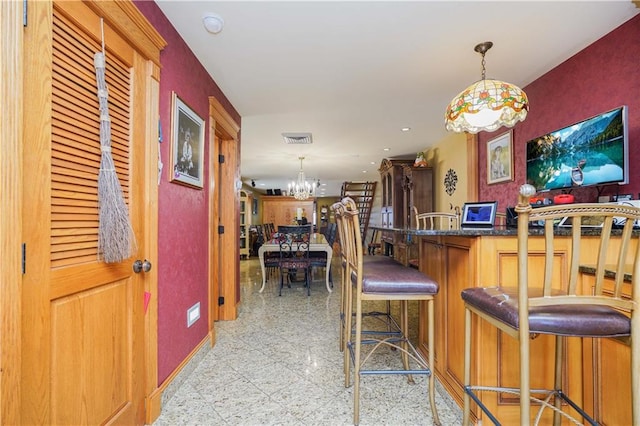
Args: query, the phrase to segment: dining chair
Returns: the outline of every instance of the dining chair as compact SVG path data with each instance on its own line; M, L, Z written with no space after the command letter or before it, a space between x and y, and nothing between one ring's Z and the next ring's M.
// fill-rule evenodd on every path
M278 229L293 231L288 233L278 232L276 238L279 245L279 259L280 279L279 296L281 296L284 283L285 277L290 281L294 280L300 270L304 271L304 278L308 296L310 296L311 272L311 266L309 256L311 239L310 230L311 226L298 226L296 230L283 227L279 227Z
M273 236L275 232L275 228L273 223L265 223L263 229L264 227L264 232L265 240L267 241L272 240Z
M343 287L345 301L344 305L345 345L344 357L345 387L351 386L351 363L353 363L354 409L354 424L358 424L360 416L360 382L362 377L372 375L405 375L410 383L414 383L413 375L422 374L428 377L429 399L433 424L440 425L435 400L435 377L431 369L434 364L435 343L434 332L434 297L438 292L438 284L428 276L418 271L391 260L364 263L364 251L357 206L351 198L346 197L339 203L334 204L334 212L341 217L342 231L340 235L343 250L346 254L346 264ZM409 340L408 301L417 300L426 302L427 322L428 362ZM363 304L374 301L400 301L400 312L398 320L390 315L375 315L363 309ZM402 368L394 366L387 360L377 367L374 363L378 355L384 357L390 354L399 354ZM377 319L369 323L365 329L363 321ZM352 334L352 318L355 319L355 329ZM380 324L381 328L375 329L375 324Z
M367 246L367 250L369 255L374 255L381 252L381 238L380 231L377 229L373 229L372 232L371 236L370 241Z
M303 234L312 234L312 227L311 223L306 225L278 225L277 230L278 234L290 234L294 236L294 238L299 238Z
M555 425L569 421L581 424L575 416L592 425L598 423L581 408L579 400L573 400L568 396L567 338L613 338L631 346L630 380L631 384L633 425L640 426L640 277L640 256L637 233L633 231L633 222L640 218L640 208L602 203L566 204L532 208L529 200L537 191L529 184L521 186L517 207L517 275L506 277L495 286L466 288L461 294L465 307L463 425L469 425L472 399L494 424L500 424L495 414L490 412L483 402L483 393L488 391L519 395L520 425L539 424L546 408L552 410ZM518 342L519 382L518 387L493 386L497 383L479 383L480 377L475 376L472 384L472 315L495 327L505 335L514 339ZM554 376L545 383L543 370L531 371L532 362L531 349L541 335L552 335ZM579 266L586 262L593 262L595 271L595 285L587 291L579 288ZM625 283L625 268L631 268L631 297L625 297L622 290ZM600 224L598 235L584 230L582 225L587 222ZM614 285L605 284L605 270L615 270ZM566 232L555 225L563 218L570 219L570 226ZM544 226L543 230L528 228L531 222ZM539 404L536 415L532 418L532 403ZM613 229L613 225L623 223L622 230ZM538 237L529 236L536 233L543 234ZM620 235L612 239L612 232Z
M313 272L313 268L329 268L329 283L332 288L333 286L333 280L331 268L331 264L327 264L328 253L322 251L312 251L309 255L310 263ZM328 224L325 230L324 236L326 241L329 246L333 247L335 241L337 226L334 222Z

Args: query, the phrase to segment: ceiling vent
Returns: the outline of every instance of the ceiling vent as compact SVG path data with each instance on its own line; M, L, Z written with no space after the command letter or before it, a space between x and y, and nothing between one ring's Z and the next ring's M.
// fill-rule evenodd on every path
M282 133L282 135L286 144L312 144L312 137L311 133L301 132L303 133Z

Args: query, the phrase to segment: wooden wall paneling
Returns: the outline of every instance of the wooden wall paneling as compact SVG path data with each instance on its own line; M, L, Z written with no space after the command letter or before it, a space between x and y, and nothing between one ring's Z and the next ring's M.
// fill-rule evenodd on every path
M286 196L266 196L262 198L263 204L263 223L273 223L276 230L279 225L292 225L297 216L297 209L300 208L304 209L308 222L312 223L312 216L314 209L314 199L302 200L296 200L295 198Z

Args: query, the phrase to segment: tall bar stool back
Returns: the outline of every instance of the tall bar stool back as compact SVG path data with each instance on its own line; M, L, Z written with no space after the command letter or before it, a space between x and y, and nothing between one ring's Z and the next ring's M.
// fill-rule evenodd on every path
M434 364L434 297L438 291L438 284L425 274L393 261L363 262L364 250L356 203L348 197L341 200L341 205L334 208L335 212L341 216L342 232L342 249L346 254L346 261L343 288L345 292L344 316L346 348L345 353L345 386L350 386L350 361L353 365L354 401L354 424L359 424L360 402L360 381L362 376L399 374L408 376L409 383L413 383L412 374L425 374L428 378L429 396L433 424L440 425L435 402L435 377L431 370ZM427 305L428 329L427 337L429 349L427 362L408 339L408 302L412 300L425 301ZM399 323L389 315L384 315L387 320L378 331L369 327L363 329L363 318L376 318L376 313L363 311L363 301L400 301ZM390 349L395 350L400 356L402 366L397 368L392 365L383 365L375 364L376 354L384 355ZM352 334L352 317L355 317L355 332ZM393 325L394 330L389 329L389 324ZM367 346L367 350L363 350L363 346Z
M579 401L572 401L564 390L571 388L566 370L567 337L615 338L631 346L631 363L630 368L632 401L631 408L634 426L640 425L640 272L637 235L632 235L634 221L640 218L640 208L611 204L565 204L532 209L529 201L536 191L532 185L523 185L520 189L519 201L516 210L518 217L518 238L517 277L513 283L501 283L494 287L476 287L463 290L461 295L465 305L464 393L464 425L470 424L471 398L482 411L477 413L485 415L497 425L499 421L483 402L484 391L518 394L520 398L520 425L549 423L552 412L555 425L582 418L586 423L596 425L596 421L580 407ZM519 387L482 386L476 373L472 381L472 345L471 338L472 314L517 340L520 366ZM550 335L556 338L546 341L555 345L555 369L547 375L536 362L536 376L531 378L532 358L530 354L536 338L542 335ZM592 288L580 289L579 266L591 262L595 271L595 283ZM561 220L571 228L569 242L559 241L557 237L562 231L554 228ZM540 238L530 237L529 223L544 224L543 245ZM582 225L588 223L601 225L599 238L585 231ZM622 227L619 238L610 239L615 224ZM617 271L614 278L605 283L605 270ZM532 401L539 406L533 418ZM625 282L625 276L631 273L631 283Z

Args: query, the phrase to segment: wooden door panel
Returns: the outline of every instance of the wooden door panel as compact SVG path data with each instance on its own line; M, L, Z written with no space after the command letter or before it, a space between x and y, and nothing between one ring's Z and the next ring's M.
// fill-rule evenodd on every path
M93 263L62 268L52 271L49 297L52 300L72 294L88 290L92 288L127 279L132 277L132 268L130 262L125 262L117 264L101 264L93 261ZM95 258L95 250L93 255Z
M106 419L115 418L129 407L131 396L130 356L132 349L128 337L132 319L129 313L132 309L132 286L130 280L122 280L52 301L51 307L51 330L52 348L51 403L52 423L57 424L102 424Z
M447 267L446 272L447 276L446 305L445 304L446 313L447 331L445 349L446 347L445 359L447 376L462 385L463 381L463 364L452 361L464 359L464 338L465 334L464 323L464 316L451 315L452 312L464 312L463 302L460 296L462 290L474 285L471 281L476 274L471 261L470 247L448 245L444 247Z

